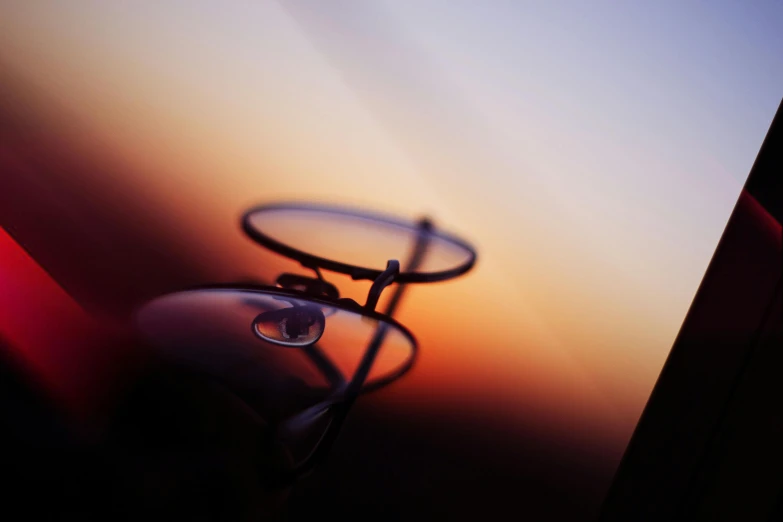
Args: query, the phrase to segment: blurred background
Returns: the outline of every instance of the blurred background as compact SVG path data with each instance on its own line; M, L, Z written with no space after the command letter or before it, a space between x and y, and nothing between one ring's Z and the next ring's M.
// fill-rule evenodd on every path
M783 79L783 6L775 2L664 2L631 6L610 2L414 1L114 2L74 0L67 2L5 2L0 9L0 244L2 255L0 340L8 359L76 426L100 425L143 357L134 343L69 341L116 335L136 308L155 296L193 284L247 281L270 283L281 271L302 272L301 267L252 243L239 229L240 216L250 205L287 200L344 204L415 218L424 215L476 245L480 258L475 269L457 280L411 287L396 317L418 337L422 352L415 370L394 385L359 401L326 467L291 491L288 507L291 518L313 514L358 515L408 519L515 512L543 519L590 519L600 504L727 221L781 98ZM330 275L344 294L362 300L368 286ZM343 237L346 257L374 249Z

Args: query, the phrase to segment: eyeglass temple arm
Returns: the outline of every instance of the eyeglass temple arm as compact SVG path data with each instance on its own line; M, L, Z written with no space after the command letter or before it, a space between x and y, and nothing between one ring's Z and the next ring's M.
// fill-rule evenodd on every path
M347 402L351 403L359 395L359 391L366 380L388 329L386 323L381 323L377 329L354 376L347 386L345 394ZM429 219L425 218L419 221L418 232L415 247L406 265L405 271L415 271L423 261L430 242L433 225ZM391 297L383 314L391 317L397 308L406 287L405 285L398 285Z
M373 353L372 357L364 356L357 371L352 379L345 387L339 401L334 399L329 399L310 408L287 420L284 429L297 430L300 425L305 426L314 418L325 412L327 408L331 407L333 412L332 420L313 451L297 469L284 481L289 484L297 477L310 472L323 458L331 447L350 408L358 393L354 393L353 389L358 385L357 391L365 380L385 333L386 326L383 322L376 330L370 345L370 349ZM376 278L369 292L365 307L373 312L383 289L393 282L400 271L400 263L396 260L389 260L385 271ZM382 328L383 333L378 335Z
M331 405L335 416L313 452L302 464L295 469L291 477L300 476L309 472L321 461L330 450L340 431L348 412L357 398L362 387L367 378L388 329L386 323L381 323L372 338L355 374L346 387L343 401ZM414 271L422 264L430 242L433 225L429 219L425 218L419 221L419 231L414 249L406 265L405 271ZM381 292L384 288L393 282L393 278L386 283L390 272L399 273L399 263L395 261L389 261L387 268L375 281L368 297L368 304L376 305ZM385 315L392 316L401 299L406 285L398 285L385 310ZM373 288L377 294L373 294Z

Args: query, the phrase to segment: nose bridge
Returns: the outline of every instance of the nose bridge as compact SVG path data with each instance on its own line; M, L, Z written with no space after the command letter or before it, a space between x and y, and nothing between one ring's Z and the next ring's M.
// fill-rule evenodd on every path
M299 274L283 273L276 280L276 285L285 289L301 291L309 295L318 296L324 296L337 300L340 296L339 290L336 286L320 277L314 278Z

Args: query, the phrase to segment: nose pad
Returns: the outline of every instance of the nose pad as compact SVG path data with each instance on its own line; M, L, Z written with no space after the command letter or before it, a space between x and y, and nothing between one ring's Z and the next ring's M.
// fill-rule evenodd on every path
M325 317L320 308L312 305L297 305L290 307L261 313L253 320L252 327L253 333L262 340L281 346L301 348L315 344L321 337L325 329Z

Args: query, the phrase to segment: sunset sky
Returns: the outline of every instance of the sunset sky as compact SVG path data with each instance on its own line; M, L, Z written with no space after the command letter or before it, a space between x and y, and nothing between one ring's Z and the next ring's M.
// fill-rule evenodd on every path
M633 429L697 288L783 94L783 5L779 2L644 2L405 1L119 2L72 0L57 2L6 1L0 9L0 65L73 120L52 116L51 124L74 149L121 158L136 175L85 180L94 187L120 186L128 196L180 223L194 248L222 263L221 281L257 272L260 259L271 259L241 236L237 224L242 211L252 204L289 199L345 203L414 218L424 213L477 245L479 261L474 271L456 281L412 288L397 317L420 338L421 364L382 399L415 407L422 395L446 405L460 397L502 404L509 415L535 415L561 430L579 429L618 441L618 455Z

